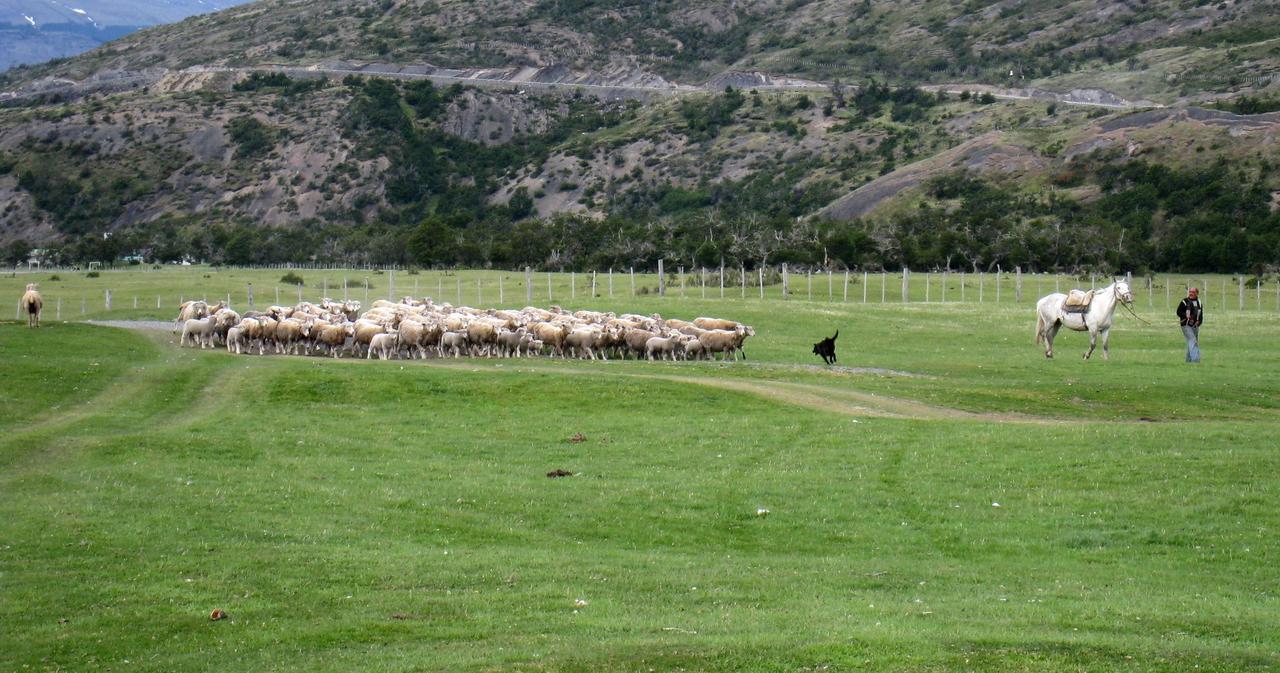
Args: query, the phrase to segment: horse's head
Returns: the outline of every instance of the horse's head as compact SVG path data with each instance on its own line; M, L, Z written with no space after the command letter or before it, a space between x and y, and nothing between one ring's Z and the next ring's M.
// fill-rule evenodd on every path
M1118 300L1127 305L1133 303L1133 296L1130 288L1126 281L1118 280L1114 283L1115 293Z

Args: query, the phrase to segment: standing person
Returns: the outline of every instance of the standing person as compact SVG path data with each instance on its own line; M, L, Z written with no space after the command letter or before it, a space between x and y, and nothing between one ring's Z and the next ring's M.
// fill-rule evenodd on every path
M1203 321L1203 308L1198 299L1198 289L1192 286L1188 291L1188 296L1181 301L1176 311L1187 345L1186 363L1200 363L1200 353L1198 345L1198 335L1199 327Z

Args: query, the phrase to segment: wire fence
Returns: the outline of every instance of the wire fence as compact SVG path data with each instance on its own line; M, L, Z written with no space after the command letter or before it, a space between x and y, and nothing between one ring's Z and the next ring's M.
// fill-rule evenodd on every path
M874 304L985 304L1033 306L1040 297L1056 292L1104 287L1115 280L1111 275L1080 276L999 270L995 272L791 270L787 265L754 268L667 268L660 261L658 273L630 269L581 272L461 270L429 271L391 268L307 267L296 265L235 268L191 267L190 273L132 267L96 270L98 288L88 287L77 277L75 287L59 287L57 282L43 283L46 311L52 309L55 320L104 312L174 312L184 300L223 301L236 308L249 310L323 299L360 301L367 309L377 299L396 301L407 296L443 303L481 307L538 304L600 305L600 300L643 299L647 302L690 300L752 300ZM1173 309L1192 285L1200 288L1200 299L1208 310L1280 311L1280 282L1245 276L1168 275L1134 277L1127 274L1119 278L1128 281L1137 307ZM310 283L294 285L273 280L273 271L306 272ZM30 272L11 275L19 284L40 279Z

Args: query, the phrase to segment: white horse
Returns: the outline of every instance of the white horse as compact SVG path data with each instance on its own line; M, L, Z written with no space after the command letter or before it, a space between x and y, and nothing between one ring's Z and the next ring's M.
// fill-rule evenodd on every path
M1040 299L1037 304L1036 343L1045 342L1045 354L1047 358L1053 358L1053 341L1060 327L1065 326L1072 331L1088 331L1090 335L1090 347L1083 357L1087 360L1094 350L1101 334L1104 361L1109 359L1109 333L1117 303L1132 304L1133 297L1128 284L1123 281L1115 281L1111 285L1095 291L1087 311L1067 313L1063 310L1067 295L1060 293L1054 293Z

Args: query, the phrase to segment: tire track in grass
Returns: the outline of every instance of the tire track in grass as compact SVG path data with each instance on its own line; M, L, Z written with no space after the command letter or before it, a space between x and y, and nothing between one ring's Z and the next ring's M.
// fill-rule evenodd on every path
M1079 421L1013 413L982 413L932 405L913 400L842 388L802 383L739 378L641 372L603 372L553 360L453 360L445 358L425 361L406 361L417 365L491 372L523 370L574 375L607 375L692 384L748 394L796 406L849 416L917 420L961 420L1038 425L1058 425ZM163 343L171 324L154 321L119 321L99 324L136 329L152 335L154 341ZM763 369L811 371L818 368L812 366L750 363ZM865 370L870 374L890 374L908 376L921 376L915 373L884 370ZM860 370L848 370L852 373L864 373Z
M47 468L49 460L62 452L79 450L87 441L97 437L136 433L149 426L197 416L193 410L210 401L209 391L220 389L218 382L233 372L210 358L194 364L181 351L165 348L162 339L146 339L153 345L148 359L132 364L100 393L76 405L37 419L33 423L11 428L0 441L0 465L6 469L6 477L19 476L32 467Z
M434 361L416 361L421 365L480 372L521 371L573 375L604 375L699 385L733 392L744 393L796 406L854 417L873 417L912 420L961 420L1039 425L1058 425L1074 422L1064 419L1009 413L981 413L931 405L913 400L842 388L803 383L739 378L640 372L606 372L550 362L523 362L511 368L505 368L502 363L476 360L452 362Z

